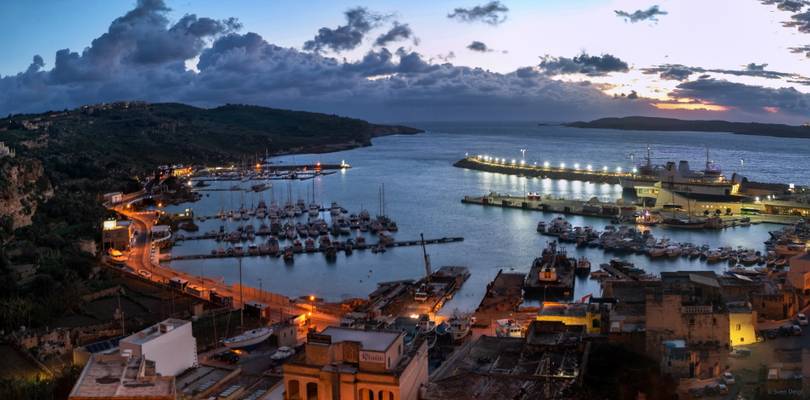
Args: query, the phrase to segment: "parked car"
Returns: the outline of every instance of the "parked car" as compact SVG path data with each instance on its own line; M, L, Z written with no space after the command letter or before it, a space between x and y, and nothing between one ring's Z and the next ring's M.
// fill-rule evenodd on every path
M737 382L736 381L732 373L728 371L727 371L723 373L723 375L722 379L726 386L727 385L733 385Z
M803 313L799 313L796 318L797 324L801 326L806 326L808 325L808 321L807 316Z
M792 329L790 331L791 335L797 336L801 336L802 334L802 328L798 325L792 325L790 329Z
M738 348L740 347L733 349L730 355L730 356L734 357L739 358L747 357L751 355L751 350L746 348Z
M150 279L152 274L148 271L142 269L138 271L139 275L147 279Z
M295 350L289 347L283 346L277 349L270 357L273 360L282 360L287 358L295 354Z

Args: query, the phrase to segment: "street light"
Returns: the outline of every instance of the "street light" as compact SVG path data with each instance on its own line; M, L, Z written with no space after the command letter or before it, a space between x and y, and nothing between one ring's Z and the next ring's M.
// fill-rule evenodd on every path
M551 165L550 164L548 161L544 161L543 163L543 167L546 168L547 168Z

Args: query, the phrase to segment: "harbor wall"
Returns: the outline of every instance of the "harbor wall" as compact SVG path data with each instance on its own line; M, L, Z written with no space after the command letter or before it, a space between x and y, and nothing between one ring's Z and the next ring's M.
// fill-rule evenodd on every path
M544 178L573 180L614 184L619 184L622 177L628 177L632 174L624 173L579 170L567 168L544 167L533 165L503 164L498 164L490 162L479 161L472 157L468 157L458 161L453 165L456 167L480 171Z

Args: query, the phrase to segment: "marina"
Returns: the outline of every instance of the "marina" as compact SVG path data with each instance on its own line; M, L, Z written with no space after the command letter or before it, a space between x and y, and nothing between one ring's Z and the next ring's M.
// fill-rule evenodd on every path
M352 160L353 168L342 173L319 177L305 182L291 181L293 205L298 192L301 198L311 197L313 182L317 199L327 199L353 210L374 207L379 203L380 176L386 175L387 212L396 218L399 230L395 236L414 240L423 231L431 238L464 236L464 241L436 248L432 256L437 265L467 265L471 273L469 280L444 309L445 314L456 308L472 312L479 305L489 283L503 265L525 274L549 238L537 233L536 226L539 219L550 220L565 211L566 204L560 203L547 211L535 207L523 209L518 196L509 197L509 206L499 206L495 200L488 208L465 202L459 209L459 200L467 193L542 193L543 197L570 199L574 210L595 196L602 203L615 204L625 196L619 184L529 178L449 167L458 156L452 151L432 150L424 154L426 171L434 177L435 184L413 179L402 166L429 144L434 149L462 148L474 152L504 152L525 147L526 137L508 128L495 128L487 126L465 127L470 133L441 133L444 125L423 136L398 136L375 139L375 146L336 153L330 157ZM339 251L334 262L324 263L324 257L295 257L295 268L269 269L264 257L244 257L244 280L256 286L260 278L264 289L295 296L309 292L332 300L365 295L376 290L376 282L407 280L422 275L420 246L407 246L383 253L355 251L350 257ZM781 227L771 224L780 220L758 222L763 216L751 215L751 226L712 230L682 230L653 226L648 228L657 238L668 237L672 242L708 244L712 249L724 246L764 249L762 243ZM619 256L654 273L661 270L714 268L721 272L728 263L711 264L687 257L651 259L646 254L606 252L600 248L564 243L572 258L587 257L596 271L599 265ZM581 147L578 141L604 137L605 142L580 156L631 169L623 158L610 158L617 143L632 137L623 132L620 141L610 132L569 130L565 129L569 143L543 133L531 140L566 151ZM218 230L223 223L218 217L221 210L240 210L238 193L211 192L211 196L194 203L166 207L166 212L177 212L193 207L199 232L179 233L190 237ZM222 258L205 258L197 260L172 259L168 265L195 275L203 274L232 283L236 280L232 261ZM228 243L211 240L180 240L171 251L173 257L188 255L206 255ZM688 141L671 134L661 134L655 147L657 152L668 154L675 145L679 154L689 157ZM571 214L567 218L572 225L602 227L610 223L613 217ZM598 281L575 277L574 298L598 291ZM758 181L801 181L798 176L767 176L752 170L745 173ZM246 210L263 195L269 206L273 194L269 191L244 195ZM272 188L279 206L287 202L287 183ZM253 223L257 232L262 223L253 217L244 222L225 219L231 233L241 224ZM297 164L323 159L324 155L295 155ZM210 187L251 186L250 182L212 182ZM725 151L717 150L716 160L724 165L733 163ZM698 160L705 156L703 146L697 143L692 157ZM508 229L515 242L502 240L497 232ZM734 136L731 143L769 140ZM746 154L748 165L767 163ZM489 135L477 134L475 130L505 129ZM393 161L379 159L378 154L395 154ZM278 162L292 163L293 156L277 157ZM478 256L470 263L468 254L474 251ZM272 275L284 274L284 284ZM689 136L701 144L701 135ZM368 244L377 241L365 233ZM240 243L246 251L251 242ZM423 208L427 201L436 207ZM646 142L641 141L637 148L644 148ZM412 182L406 186L395 182Z

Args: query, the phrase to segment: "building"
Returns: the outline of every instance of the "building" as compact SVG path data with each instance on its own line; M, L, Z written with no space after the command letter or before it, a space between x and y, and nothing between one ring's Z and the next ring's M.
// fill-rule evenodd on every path
M806 217L810 216L810 199L804 198L798 198L791 200L766 200L762 201L766 213L771 214L790 215Z
M810 290L810 252L804 252L806 253L795 256L789 260L790 269L787 273L787 279L792 287L803 292Z
M686 348L699 347L705 363L696 362L693 368L696 376L700 376L702 371L712 375L720 372L719 365L725 363L723 359L714 360L715 355L727 354L730 345L729 314L721 295L720 285L714 273L705 271L686 271L682 272L661 272L661 286L649 291L646 295L645 305L646 323L646 351L648 355L660 361L663 355L663 343L672 340L684 340ZM704 365L711 359L711 366Z
M14 150L4 144L4 142L0 142L0 158L9 157L13 157L16 155L15 154Z
M536 318L537 321L560 322L568 326L584 326L587 334L597 334L601 333L601 315L597 306L599 305L582 303L571 303L543 302Z
M510 399L515 400L530 400L544 398L557 398L562 399L577 398L587 362L588 346L583 340L584 325L566 325L560 322L533 321L530 325L525 338L481 336L471 343L461 348L439 368L431 374L431 380L422 393L422 400Z
M108 193L105 193L103 196L104 201L110 204L114 205L122 202L123 200L123 193L121 192L112 192Z
M165 376L173 376L178 375L184 371L197 365L197 351L196 340L192 334L192 323L188 321L170 318L125 338L120 340L119 347L122 353L129 351L133 357L143 357L155 363L155 369L158 374Z
M102 246L104 250L113 249L122 251L129 249L133 231L131 221L127 221L105 220L102 225Z
M748 302L731 302L727 304L729 323L729 336L731 346L747 345L756 343L756 327L757 315Z
M176 400L175 378L171 376L160 376L155 369L155 363L142 357L133 356L128 352L109 354L96 354L92 356L80 375L68 397L69 400L91 400L110 399L133 400Z
M404 332L382 331L371 331L339 327L328 327L318 334L310 333L304 351L283 365L285 400L325 400L329 399L352 400L417 400L420 388L428 381L428 364L427 343L419 338L409 347L404 346Z

